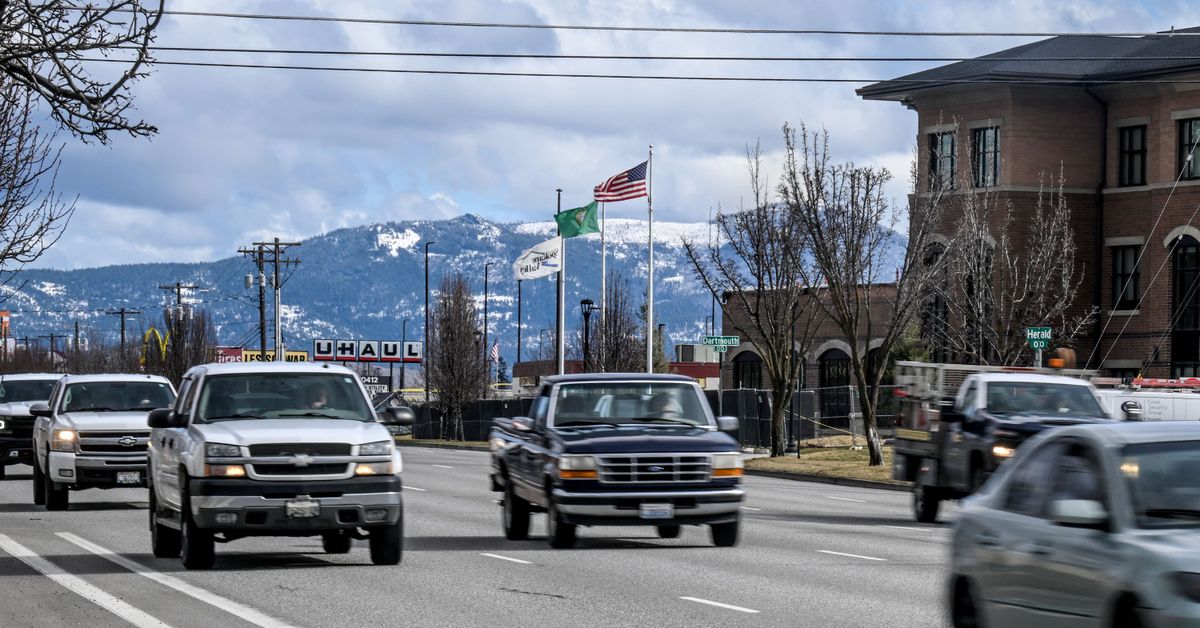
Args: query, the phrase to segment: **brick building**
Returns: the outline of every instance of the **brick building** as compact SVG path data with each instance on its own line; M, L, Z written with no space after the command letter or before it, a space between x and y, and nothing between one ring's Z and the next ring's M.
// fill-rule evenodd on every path
M1200 376L1200 163L1192 159L1200 133L1200 37L1163 34L1144 37L1061 36L863 87L857 93L866 100L896 101L917 113L919 193L929 189L936 177L957 183L950 197L987 190L1014 206L1014 225L1030 216L1043 173L1063 171L1065 192L1076 234L1080 308L1098 308L1098 320L1076 344L1081 359L1116 376Z

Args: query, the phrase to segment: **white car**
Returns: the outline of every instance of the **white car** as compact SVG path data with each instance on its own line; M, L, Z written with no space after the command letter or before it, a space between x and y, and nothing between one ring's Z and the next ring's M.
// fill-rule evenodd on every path
M0 481L5 478L7 465L22 464L33 465L33 440L32 435L34 419L29 410L30 406L39 402L45 403L50 397L52 387L63 375L50 373L0 374Z
M1085 424L1049 431L1024 443L1016 457L985 485L984 491L963 502L953 539L949 596L951 616L955 626L1042 626L1163 627L1200 626L1200 424L1193 422Z
M175 390L168 380L158 375L66 375L55 385L48 403L33 404L29 410L36 418L34 425L34 451L33 498L35 504L44 504L48 510L66 510L69 505L69 491L96 488L142 487L146 484L147 445L149 433L146 423L149 410L174 402Z
M267 362L209 364L193 368L184 376L175 406L150 412L150 521L153 554L159 557L181 557L187 569L208 569L215 563L214 544L251 536L321 536L327 553L348 553L354 539L368 539L374 564L398 564L402 555L401 459L391 435L372 409L363 385L353 371L335 365ZM391 409L383 414L389 423L412 422Z

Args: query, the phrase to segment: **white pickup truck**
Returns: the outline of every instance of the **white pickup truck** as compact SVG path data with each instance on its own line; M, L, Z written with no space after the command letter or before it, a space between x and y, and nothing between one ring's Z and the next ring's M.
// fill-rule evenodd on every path
M152 551L156 557L182 557L186 569L208 569L215 564L215 544L252 536L321 536L326 553L348 553L354 539L367 539L374 564L396 564L401 561L402 543L401 457L385 424L412 423L408 408L387 409L382 422L373 410L363 385L352 371L335 365L267 362L210 364L194 367L184 376L175 405L150 412L150 522Z
M96 488L142 487L146 481L147 445L149 433L146 423L149 410L173 403L175 392L170 382L164 377L132 374L122 375L66 375L55 385L48 403L38 403L30 407L30 413L36 418L33 431L34 447L33 498L35 504L45 505L48 510L66 510L69 505L69 491Z

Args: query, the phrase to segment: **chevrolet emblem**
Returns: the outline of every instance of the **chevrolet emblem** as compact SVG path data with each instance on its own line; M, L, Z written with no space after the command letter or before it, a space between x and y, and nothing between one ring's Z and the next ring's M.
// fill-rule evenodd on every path
M313 463L314 459L313 457L307 454L298 454L293 456L290 461L292 465L299 467L306 467Z
M120 446L127 447L134 447L137 443L137 439L132 436L123 436L117 441Z

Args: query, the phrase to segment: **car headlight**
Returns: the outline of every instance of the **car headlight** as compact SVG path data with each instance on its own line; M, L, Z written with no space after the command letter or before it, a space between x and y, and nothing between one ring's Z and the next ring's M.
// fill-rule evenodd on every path
M207 443L205 446L205 456L209 458L238 457L242 454L239 446L227 444L215 443Z
M744 464L741 455L736 452L714 454L712 458L713 464L713 477L739 477L743 475Z
M1015 449L1004 445L995 445L992 449L993 457L1000 459L1007 459L1012 457L1015 453Z
M393 473L392 468L392 462L359 463L355 467L355 475L359 476L382 475L390 475Z
M244 466L240 464L232 465L204 465L205 476L209 477L240 478L246 477L246 471Z
M51 448L56 451L74 451L77 440L77 433L73 430L60 429L52 431Z
M7 421L4 419L0 418L0 431L6 431L8 426L7 425Z
M596 463L594 457L590 456L563 456L558 460L559 474L560 479L597 479Z
M1177 572L1170 575L1175 593L1180 596L1195 602L1200 602L1200 573L1182 572Z
M359 455L365 456L390 455L394 446L393 441L379 441L360 445Z

